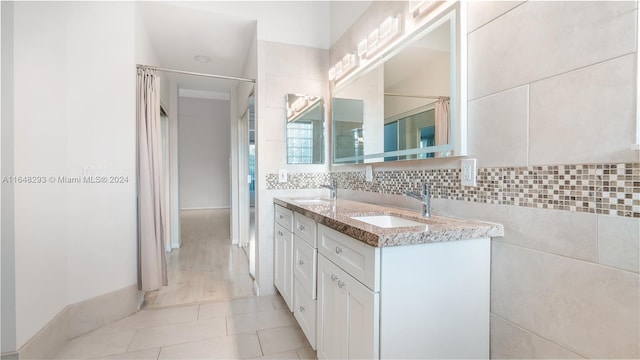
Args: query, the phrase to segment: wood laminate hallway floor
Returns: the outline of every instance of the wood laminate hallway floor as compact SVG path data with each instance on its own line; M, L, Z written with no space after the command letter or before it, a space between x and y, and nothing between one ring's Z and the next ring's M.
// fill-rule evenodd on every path
M167 254L168 285L157 291L147 293L145 297L145 308L152 308L227 299L241 298L253 295L253 280L249 274L248 260L244 250L230 244L230 209L214 209L212 210L187 210L180 212L182 246Z

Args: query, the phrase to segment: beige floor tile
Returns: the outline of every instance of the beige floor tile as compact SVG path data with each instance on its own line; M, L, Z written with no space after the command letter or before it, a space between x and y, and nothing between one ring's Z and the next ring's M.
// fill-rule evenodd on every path
M261 356L253 358L251 359L267 359L288 360L299 360L298 352L294 350L290 350L292 351L289 351L273 354Z
M259 341L257 336L254 332L253 334L243 334L223 337L207 340L170 346L161 348L159 359L245 359L262 355Z
M183 323L197 320L198 312L198 305L161 309L145 309L135 314L95 330L102 333L118 332L165 325Z
M292 314L287 310L273 310L254 313L235 315L227 316L227 331L229 335L244 333L248 333L271 328L292 325L296 324L296 321Z
M104 334L94 331L72 340L61 350L57 357L59 359L87 359L111 355L125 352L134 336L135 331L128 331Z
M133 351L177 344L219 337L226 336L226 322L224 317L220 317L192 322L148 328L138 330L128 350Z
M316 360L317 358L317 352L310 347L306 347L306 348L296 350L300 359L305 360Z
M266 355L278 353L290 350L298 349L310 346L299 326L285 326L287 327L271 328L266 330L258 331L258 335L263 353Z
M127 360L131 359L132 360L136 359L147 360L156 360L158 357L161 348L154 348L156 349L151 349L139 351L123 353L110 356L106 357L99 358L100 360L113 359L123 360Z
M249 298L218 302L206 304L201 304L200 307L198 319L200 320L217 317L236 314L251 313L262 311L276 310L273 297L268 296L266 297L251 297Z
M283 298L279 295L271 296L273 304L276 308L277 309L286 309L287 307L287 306Z

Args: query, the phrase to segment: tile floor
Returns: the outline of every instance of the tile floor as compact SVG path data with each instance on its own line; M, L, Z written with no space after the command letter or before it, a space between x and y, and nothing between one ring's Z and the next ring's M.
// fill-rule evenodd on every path
M58 355L57 359L246 359L257 358L280 359L316 359L316 355L280 296L255 297L239 299L170 307L158 309L145 309L135 314L90 332L72 340Z

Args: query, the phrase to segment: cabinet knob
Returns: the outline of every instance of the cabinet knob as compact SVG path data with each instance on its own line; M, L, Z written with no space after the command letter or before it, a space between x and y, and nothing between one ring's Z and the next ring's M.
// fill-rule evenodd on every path
M279 219L283 219L285 217L281 214L279 214Z
M277 232L279 236L283 236L284 234L283 235L282 231L279 231Z
M299 226L299 230L304 231L306 228L304 225L300 224Z
M304 312L305 310L306 309L302 306L299 306L299 308L300 312Z
M331 277L332 281L336 281L339 277L337 275L333 274L331 274Z
M298 263L300 266L304 265L304 262L301 258L299 261L298 259Z
M345 286L346 285L342 280L338 280L338 287L341 288Z
M343 252L343 249L340 247L336 246L335 250L336 254L339 254Z

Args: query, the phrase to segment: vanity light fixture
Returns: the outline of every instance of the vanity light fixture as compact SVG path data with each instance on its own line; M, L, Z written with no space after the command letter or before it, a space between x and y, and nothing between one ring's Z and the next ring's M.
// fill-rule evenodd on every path
M364 58L370 58L385 47L389 43L399 35L401 31L400 24L400 13L395 16L389 17L386 19L364 39L358 44L359 55ZM366 53L364 50L366 43ZM362 51L362 55L360 55L361 49Z
M350 72L357 67L357 59L354 53L350 53L346 55L339 61L329 70L328 75L330 81L338 80L342 77L346 75Z
M287 121L290 122L296 120L310 108L312 107L322 99L320 97L303 95L298 95L295 101L291 102L292 103L287 102Z
M437 1L433 0L425 1L427 0L424 0L420 1L409 1L409 9L411 14L412 12L413 17L416 18L424 14L425 14L437 4Z

